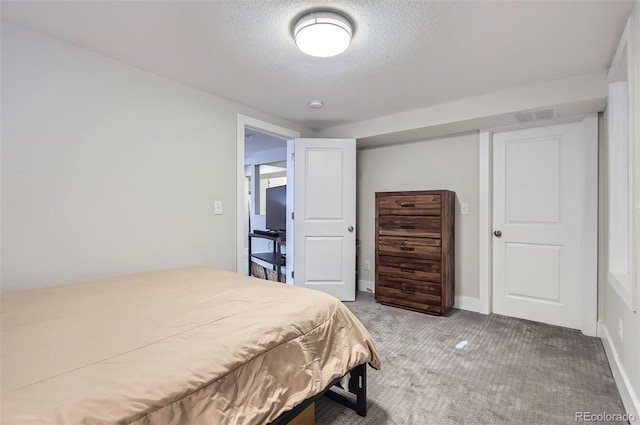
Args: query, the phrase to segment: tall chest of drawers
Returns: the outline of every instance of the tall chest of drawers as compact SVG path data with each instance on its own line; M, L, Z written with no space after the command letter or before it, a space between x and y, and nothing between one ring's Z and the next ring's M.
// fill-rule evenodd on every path
M445 314L454 303L454 229L455 193L447 190L429 191L376 192L376 247L375 270L375 297L380 303L432 314Z

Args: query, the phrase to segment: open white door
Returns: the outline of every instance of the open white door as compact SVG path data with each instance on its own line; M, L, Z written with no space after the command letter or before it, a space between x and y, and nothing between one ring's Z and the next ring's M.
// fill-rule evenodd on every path
M294 248L293 272L295 285L323 291L332 295L343 301L355 301L356 207L356 172L355 139L295 139L294 146Z

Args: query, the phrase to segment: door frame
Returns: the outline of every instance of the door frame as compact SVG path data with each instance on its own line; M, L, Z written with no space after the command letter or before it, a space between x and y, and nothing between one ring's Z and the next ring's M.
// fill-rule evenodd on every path
M241 114L237 114L236 149L236 272L242 274L244 269L244 242L249 230L245 228L244 212L244 165L245 143L245 127L249 127L274 136L286 139L292 139L300 137L300 132L257 119Z
M581 330L586 336L596 336L598 293L597 289L598 233L598 117L596 113L588 116L519 125L481 130L479 134L479 295L478 312L486 314L492 313L492 271L493 262L492 253L493 211L493 181L492 177L493 161L493 134L505 131L575 122L581 123L583 139L585 146L584 165L584 184L585 190L582 201L582 229L583 241L581 245L580 266L582 325Z

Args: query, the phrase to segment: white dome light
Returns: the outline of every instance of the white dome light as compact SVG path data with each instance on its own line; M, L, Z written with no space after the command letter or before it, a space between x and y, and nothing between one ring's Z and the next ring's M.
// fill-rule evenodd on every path
M337 55L345 51L348 47L350 43L352 34L352 26L347 18L335 12L323 11L316 11L301 16L296 22L294 26L294 37L296 44L300 50L307 54L318 57L329 57Z

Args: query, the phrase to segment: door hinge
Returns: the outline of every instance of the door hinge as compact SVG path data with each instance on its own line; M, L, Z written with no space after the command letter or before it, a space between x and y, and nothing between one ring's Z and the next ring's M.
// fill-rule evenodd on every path
M291 155L291 160L294 161L295 161L295 152L292 152Z
M291 272L291 277L294 278L294 271Z
M294 220L294 212L291 212L291 219Z

